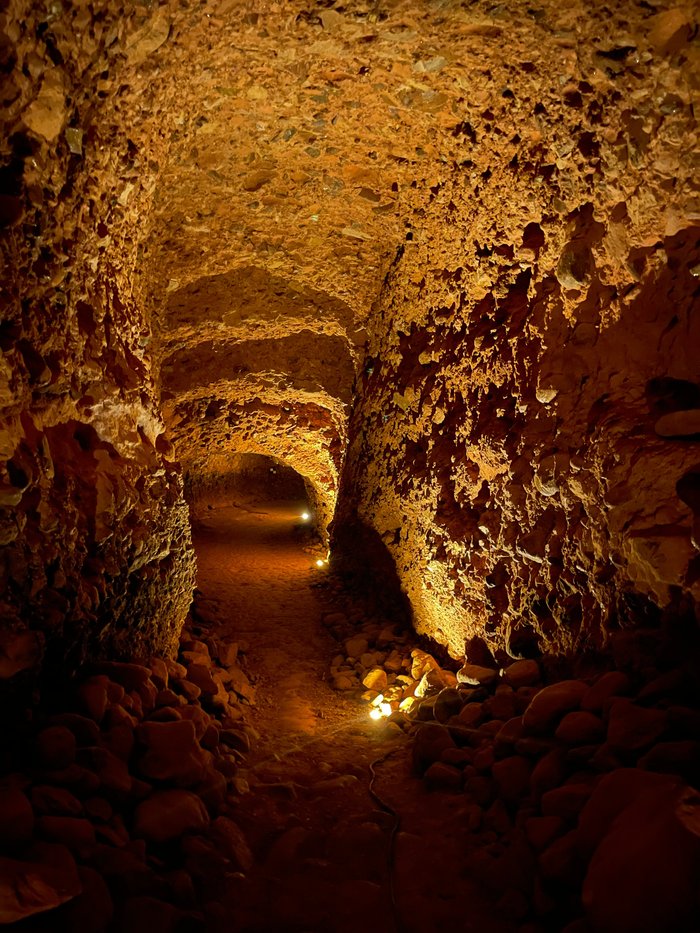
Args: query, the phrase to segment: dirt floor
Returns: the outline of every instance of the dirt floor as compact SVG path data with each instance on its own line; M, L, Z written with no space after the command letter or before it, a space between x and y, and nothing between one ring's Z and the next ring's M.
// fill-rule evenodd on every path
M431 793L411 773L409 740L397 727L371 721L366 703L335 691L329 683L329 663L339 646L328 631L328 620L343 614L349 626L365 621L371 599L342 590L327 566L316 568L317 557L299 521L303 501L259 502L231 496L198 505L194 525L200 604L214 633L236 640L257 695L246 717L259 735L240 774L251 787L231 804L231 814L243 829L256 859L252 871L232 877L229 895L211 910L212 929L237 933L375 933L431 933L448 929L486 933L506 933L514 928L498 919L465 868L469 846L469 806L460 794Z

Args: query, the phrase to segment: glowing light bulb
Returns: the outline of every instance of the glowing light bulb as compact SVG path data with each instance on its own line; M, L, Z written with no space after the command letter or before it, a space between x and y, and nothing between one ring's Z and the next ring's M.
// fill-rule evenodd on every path
M375 707L370 710L369 716L374 720L378 720L382 718L382 713L380 709Z
M325 562L321 559L317 559L315 563L318 568L322 568L323 567Z
M307 521L310 519L310 515L308 512L304 511L300 516L303 521Z
M392 713L392 708L390 702L384 702L380 704L379 710L381 714L385 717L389 717Z

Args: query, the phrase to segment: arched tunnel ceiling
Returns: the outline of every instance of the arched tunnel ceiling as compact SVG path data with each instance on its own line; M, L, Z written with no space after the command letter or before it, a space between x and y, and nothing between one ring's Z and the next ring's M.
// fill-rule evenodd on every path
M605 185L595 185L598 139L589 129L606 124L599 100L618 101L617 79L632 80L651 54L638 49L673 43L675 25L649 16L642 40L630 31L633 5L543 4L393 0L380 3L322 4L211 0L196 11L156 9L132 38L132 47L177 85L168 159L155 190L152 235L142 258L150 277L157 359L161 361L163 398L184 468L205 471L236 442L251 451L247 437L272 454L307 446L297 466L319 487L332 509L345 442L348 404L369 316L387 270L403 243L421 248L430 238L430 224L422 220L441 203L448 226L451 213L481 215L474 233L493 243L463 284L475 299L488 294L489 270L503 249L527 271L545 243L539 223L558 222L521 191L507 210L502 199L507 166L521 166L535 187L556 170L560 194L554 210L570 220L580 210L579 173L602 211L627 199L639 244L657 236L657 212L608 170ZM322 411L331 433L312 436L303 412L309 405ZM629 146L644 147L647 130L631 123ZM560 269L562 286L576 289L578 269ZM671 234L683 224L669 202L666 226ZM245 423L250 408L267 411L265 419ZM564 248L557 238L546 243L550 251ZM202 423L187 423L209 411Z
M150 249L158 356L161 360L163 401L180 457L188 471L225 470L226 450L295 451L293 464L318 485L331 511L344 444L355 369L365 336L365 324L387 268L401 244L425 236L416 221L444 179L458 167L470 170L477 113L493 103L497 88L489 64L504 72L503 41L519 31L533 32L533 16L524 10L406 2L311 8L302 3L252 5L230 1L211 5L191 30L176 22L169 38L167 64L178 71L183 111L176 117L170 159L155 193L155 227ZM521 54L504 67L517 73L521 89L542 53L530 46L526 60ZM313 433L303 412L310 406L324 413L331 432ZM502 98L499 85L496 100L511 110L529 106L527 101ZM557 13L559 29L574 28L574 17Z

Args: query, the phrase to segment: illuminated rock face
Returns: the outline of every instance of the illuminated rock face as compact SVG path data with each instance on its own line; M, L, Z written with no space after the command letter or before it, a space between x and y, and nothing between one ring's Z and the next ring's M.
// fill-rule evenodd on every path
M6 82L0 206L4 263L0 370L4 650L3 676L35 663L45 634L75 654L166 650L186 613L194 577L182 483L226 478L240 454L263 454L283 460L308 480L325 524L341 500L335 528L351 532L357 522L377 532L393 557L420 628L461 654L465 639L477 634L516 653L537 641L562 652L601 638L605 626L698 594L697 316L689 308L697 280L697 214L692 214L693 76L698 70L691 11L680 8L652 15L647 7L506 3L437 8L410 0L328 7L271 2L256 10L239 0L122 7L105 2L66 10L12 0L0 19Z
M3 257L0 392L0 480L1 592L0 678L6 678L36 666L46 652L63 668L79 664L86 656L131 656L172 650L191 600L194 565L180 471L164 432L149 353L150 331L138 274L138 231L145 232L156 163L163 150L157 127L167 127L144 86L139 97L115 94L126 68L123 37L132 24L108 3L93 21L87 8L64 10L41 4L10 3L0 19L6 68L1 212Z

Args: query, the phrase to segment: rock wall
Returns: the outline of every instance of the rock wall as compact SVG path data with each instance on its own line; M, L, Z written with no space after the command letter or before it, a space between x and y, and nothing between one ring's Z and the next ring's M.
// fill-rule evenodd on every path
M165 39L169 27L161 21L159 32L136 3L119 9L107 2L79 5L13 2L0 15L0 34L3 65L3 125L0 212L3 265L0 334L0 616L0 678L35 668L46 651L55 664L75 665L89 655L130 656L168 650L175 644L191 598L194 566L179 469L163 434L149 358L150 331L138 282L140 237L147 232L147 216L167 130L168 87L146 59Z
M528 30L516 31L506 59L489 56L453 130L462 148L451 176L431 187L424 204L414 206L409 240L398 251L374 311L360 395L354 415L336 542L352 541L352 526L367 526L380 535L396 564L419 631L429 633L459 657L474 636L515 656L542 648L562 654L601 645L611 628L630 625L670 607L680 613L697 611L700 588L698 513L700 403L698 289L700 231L692 153L697 141L692 102L697 92L697 48L688 43L696 28L687 10L675 9L652 16L638 8L610 11L598 7L544 12Z
M532 637L566 650L646 607L697 597L698 566L690 531L698 512L696 321L689 306L696 279L692 173L697 17L691 7L575 4L432 6L408 0L347 5L209 0L203 3L28 5L11 0L0 15L4 115L0 175L3 271L1 329L3 667L6 675L33 665L48 633L77 660L89 653L137 653L170 645L189 601L194 569L177 457L191 476L215 481L241 453L282 459L311 483L323 524L335 507L348 437L348 416L367 329L371 331L338 527L362 521L382 538L395 560L419 624L460 653L467 634L514 648Z

